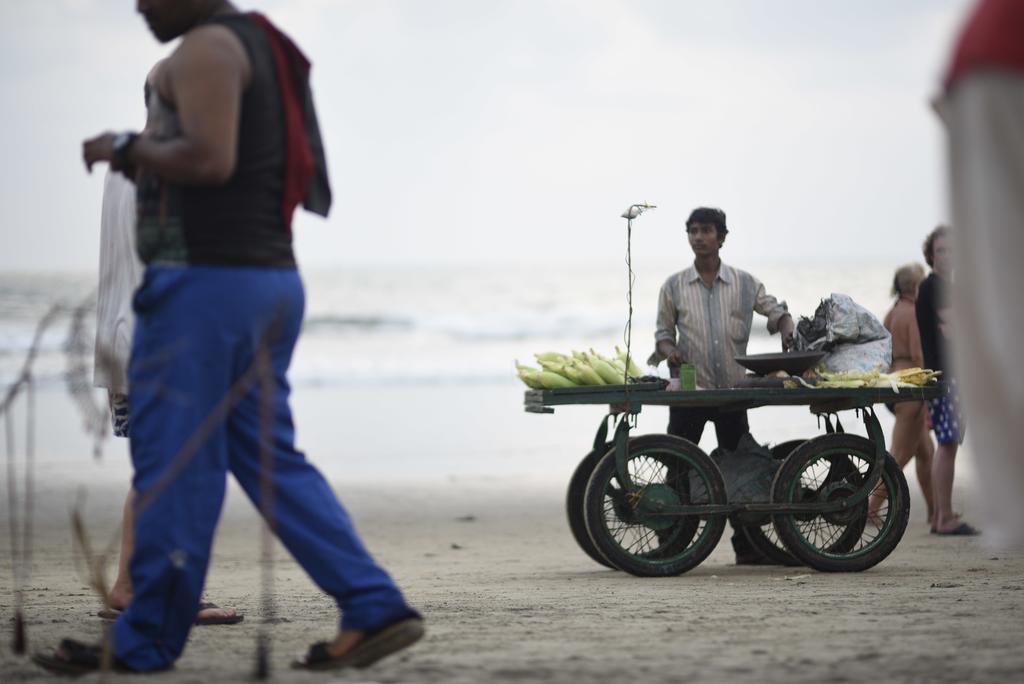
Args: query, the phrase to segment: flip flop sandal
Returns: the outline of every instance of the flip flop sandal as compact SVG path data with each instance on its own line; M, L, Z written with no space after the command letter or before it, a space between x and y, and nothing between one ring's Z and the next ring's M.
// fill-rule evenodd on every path
M327 642L317 642L311 646L304 659L292 662L293 669L322 670L334 670L348 667L365 668L385 657L412 645L422 637L425 631L424 622L421 617L411 617L400 620L378 630L369 633L351 649L340 657L334 658L327 652Z
M939 534L935 526L934 525L930 525L930 530L929 530L931 534ZM957 517L958 519L961 515L960 512L953 511L953 517ZM950 533L945 533L948 534Z
M231 625L241 623L244 619L244 614L236 614L232 616L221 616L197 617L195 624L199 626L224 625ZM110 621L115 620L121 615L122 610L115 608L100 610L96 615L102 619ZM199 605L199 611L210 609L219 609L218 605L211 602L201 602Z
M57 650L51 653L36 652L31 659L39 666L51 672L72 675L80 675L100 670L102 661L102 646L86 644L70 639L64 639ZM133 671L114 657L112 665L113 671L128 672Z
M981 532L967 523L965 521L955 528L945 531L933 530L933 533L939 536L977 536L981 534Z

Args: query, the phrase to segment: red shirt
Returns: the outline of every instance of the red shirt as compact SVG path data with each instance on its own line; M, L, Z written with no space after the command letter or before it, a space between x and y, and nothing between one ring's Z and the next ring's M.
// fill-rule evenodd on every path
M945 79L945 87L950 90L960 78L970 70L980 67L996 67L1024 71L1024 0L981 0L968 20L955 49L953 59Z

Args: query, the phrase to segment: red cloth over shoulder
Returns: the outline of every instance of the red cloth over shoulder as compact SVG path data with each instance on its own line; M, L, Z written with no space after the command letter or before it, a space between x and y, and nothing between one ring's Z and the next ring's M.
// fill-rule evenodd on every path
M955 49L953 58L945 79L946 90L955 86L956 82L969 71L981 67L1005 68L1024 71L1024 0L982 0L975 8L967 22Z
M310 62L294 43L262 14L250 12L250 16L266 31L276 68L281 95L285 127L285 177L282 209L285 225L290 229L294 211L306 195L317 167L310 147L305 126L304 94L308 86Z

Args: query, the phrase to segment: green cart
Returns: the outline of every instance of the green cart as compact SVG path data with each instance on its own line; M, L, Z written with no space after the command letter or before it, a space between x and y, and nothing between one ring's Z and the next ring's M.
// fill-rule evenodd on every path
M886 449L885 439L873 408L875 404L938 398L946 392L942 384L900 389L882 388L754 388L665 392L662 382L525 391L525 411L552 414L555 406L606 405L611 408L597 432L591 452L583 458L570 481L566 502L571 531L580 547L598 563L639 576L678 575L699 565L717 545L729 515L741 515L746 524L741 528L755 546L778 563L803 564L824 572L864 571L885 559L902 539L909 516L909 492L903 473ZM826 432L816 437L776 445L771 454L781 462L772 481L770 501L730 504L721 472L713 460L692 442L665 434L631 436L630 431L643 405L715 408L741 410L765 406L808 406ZM854 410L864 422L868 438L844 432L838 413Z

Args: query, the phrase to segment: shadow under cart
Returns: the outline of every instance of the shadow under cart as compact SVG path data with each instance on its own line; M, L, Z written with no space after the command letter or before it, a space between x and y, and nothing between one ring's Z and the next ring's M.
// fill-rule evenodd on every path
M741 529L753 545L775 563L806 566L826 572L863 572L885 559L903 538L909 515L909 490L901 469L886 449L885 439L873 408L875 404L936 399L947 391L943 384L909 388L748 388L665 392L660 382L525 391L525 411L551 414L558 405L608 405L609 412L600 425L589 453L582 459L571 478L567 494L567 511L571 532L582 550L598 563L639 576L676 576L697 566L716 548L730 515L740 515L745 522ZM729 503L723 476L715 462L693 442L667 434L630 435L636 417L644 405L714 408L740 411L765 406L805 406L825 424L825 433L809 439L785 442L772 448L772 457L780 461L771 486L770 501ZM838 417L841 411L854 411L864 423L868 437L846 433Z

